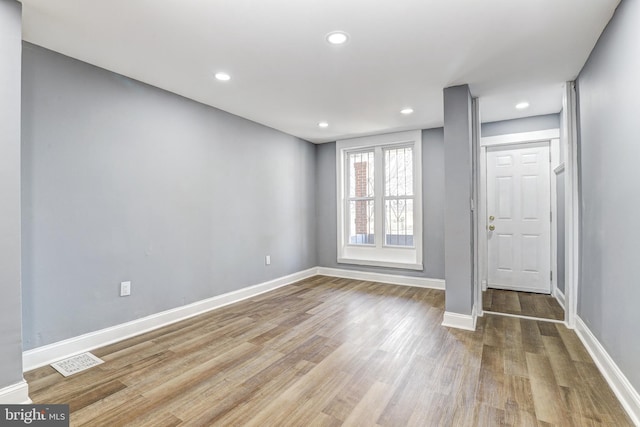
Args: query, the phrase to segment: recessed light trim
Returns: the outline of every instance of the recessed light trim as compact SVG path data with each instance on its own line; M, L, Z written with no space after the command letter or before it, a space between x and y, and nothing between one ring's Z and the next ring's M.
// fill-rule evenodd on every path
M224 72L218 72L215 74L215 78L220 81L229 81L231 78L232 77L228 74Z
M524 101L517 104L516 104L515 108L521 110L528 108L530 106L529 102Z
M318 127L323 128L327 128L329 126L328 122L324 121L322 121L318 123Z
M413 113L415 111L412 108L408 107L401 110L400 113L404 115L409 115Z
M345 43L350 39L349 34L343 31L334 31L327 34L326 37L327 42L333 45L340 45Z

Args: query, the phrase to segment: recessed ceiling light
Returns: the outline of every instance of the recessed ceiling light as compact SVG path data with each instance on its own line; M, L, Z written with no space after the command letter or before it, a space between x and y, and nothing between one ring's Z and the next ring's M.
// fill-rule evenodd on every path
M349 36L346 32L340 31L334 31L328 34L327 34L326 38L327 42L334 45L338 45L343 44L347 42L349 38Z
M223 81L227 81L231 78L229 74L223 72L219 72L215 74L215 78L218 80Z
M330 125L327 122L323 121L321 122L319 122L318 125L320 128L326 128Z
M412 114L415 111L411 108L405 108L400 111L401 114L406 115Z
M520 110L528 108L530 104L527 102L521 102L517 104L516 104L515 108Z

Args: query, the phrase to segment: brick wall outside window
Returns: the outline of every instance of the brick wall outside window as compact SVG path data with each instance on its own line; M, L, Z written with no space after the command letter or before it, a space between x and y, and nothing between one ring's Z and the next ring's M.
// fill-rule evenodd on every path
M355 176L355 197L367 197L367 162L359 162L354 164ZM355 202L356 204L355 220L356 234L361 235L368 235L368 229L367 201L360 200Z

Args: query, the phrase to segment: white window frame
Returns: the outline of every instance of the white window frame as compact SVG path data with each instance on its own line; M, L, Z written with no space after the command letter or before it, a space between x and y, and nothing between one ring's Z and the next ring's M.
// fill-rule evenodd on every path
M423 270L422 161L422 142L420 130L370 136L341 140L336 142L337 206L337 263L417 270ZM414 223L413 247L390 246L384 245L384 200L383 185L384 173L382 152L384 148L393 148L397 146L409 146L413 147ZM375 245L353 245L348 243L348 223L347 206L348 196L347 181L348 174L346 157L348 153L367 149L374 149L376 155L374 159L375 181L374 201L375 217Z

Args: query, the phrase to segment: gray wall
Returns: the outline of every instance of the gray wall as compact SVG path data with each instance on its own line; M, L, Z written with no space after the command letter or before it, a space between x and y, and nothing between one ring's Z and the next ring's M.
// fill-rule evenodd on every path
M12 0L0 0L0 226L0 320L0 389L18 382L22 379L22 368L20 262L20 124L21 40L21 4Z
M552 114L528 117L524 118L485 123L481 124L481 136L486 137L516 133L528 132L551 129L556 129L560 128L560 113Z
M192 101L29 44L24 44L23 97L23 211L24 339L25 350L93 331L306 269L316 265L315 214L315 146L310 143ZM119 282L132 280L132 296L119 298ZM271 266L264 266L264 255L271 254Z
M444 133L445 199L445 258L446 312L470 315L474 304L472 215L470 204L472 197L472 103L468 85L444 88Z
M368 267L337 263L336 166L336 143L328 143L317 146L316 186L317 202L317 221L318 265L326 267L416 276L438 279L444 279L444 134L442 128L422 130L423 204L423 271Z
M640 37L640 1L623 0L600 38L578 78L579 112L579 134L581 210L580 242L581 264L579 282L578 314L624 373L636 390L640 390L640 336L637 329L640 324L640 283L637 265L640 258L640 228L637 223L640 216L640 170L637 165L640 158L640 121L637 116L640 109L640 52L638 48Z

